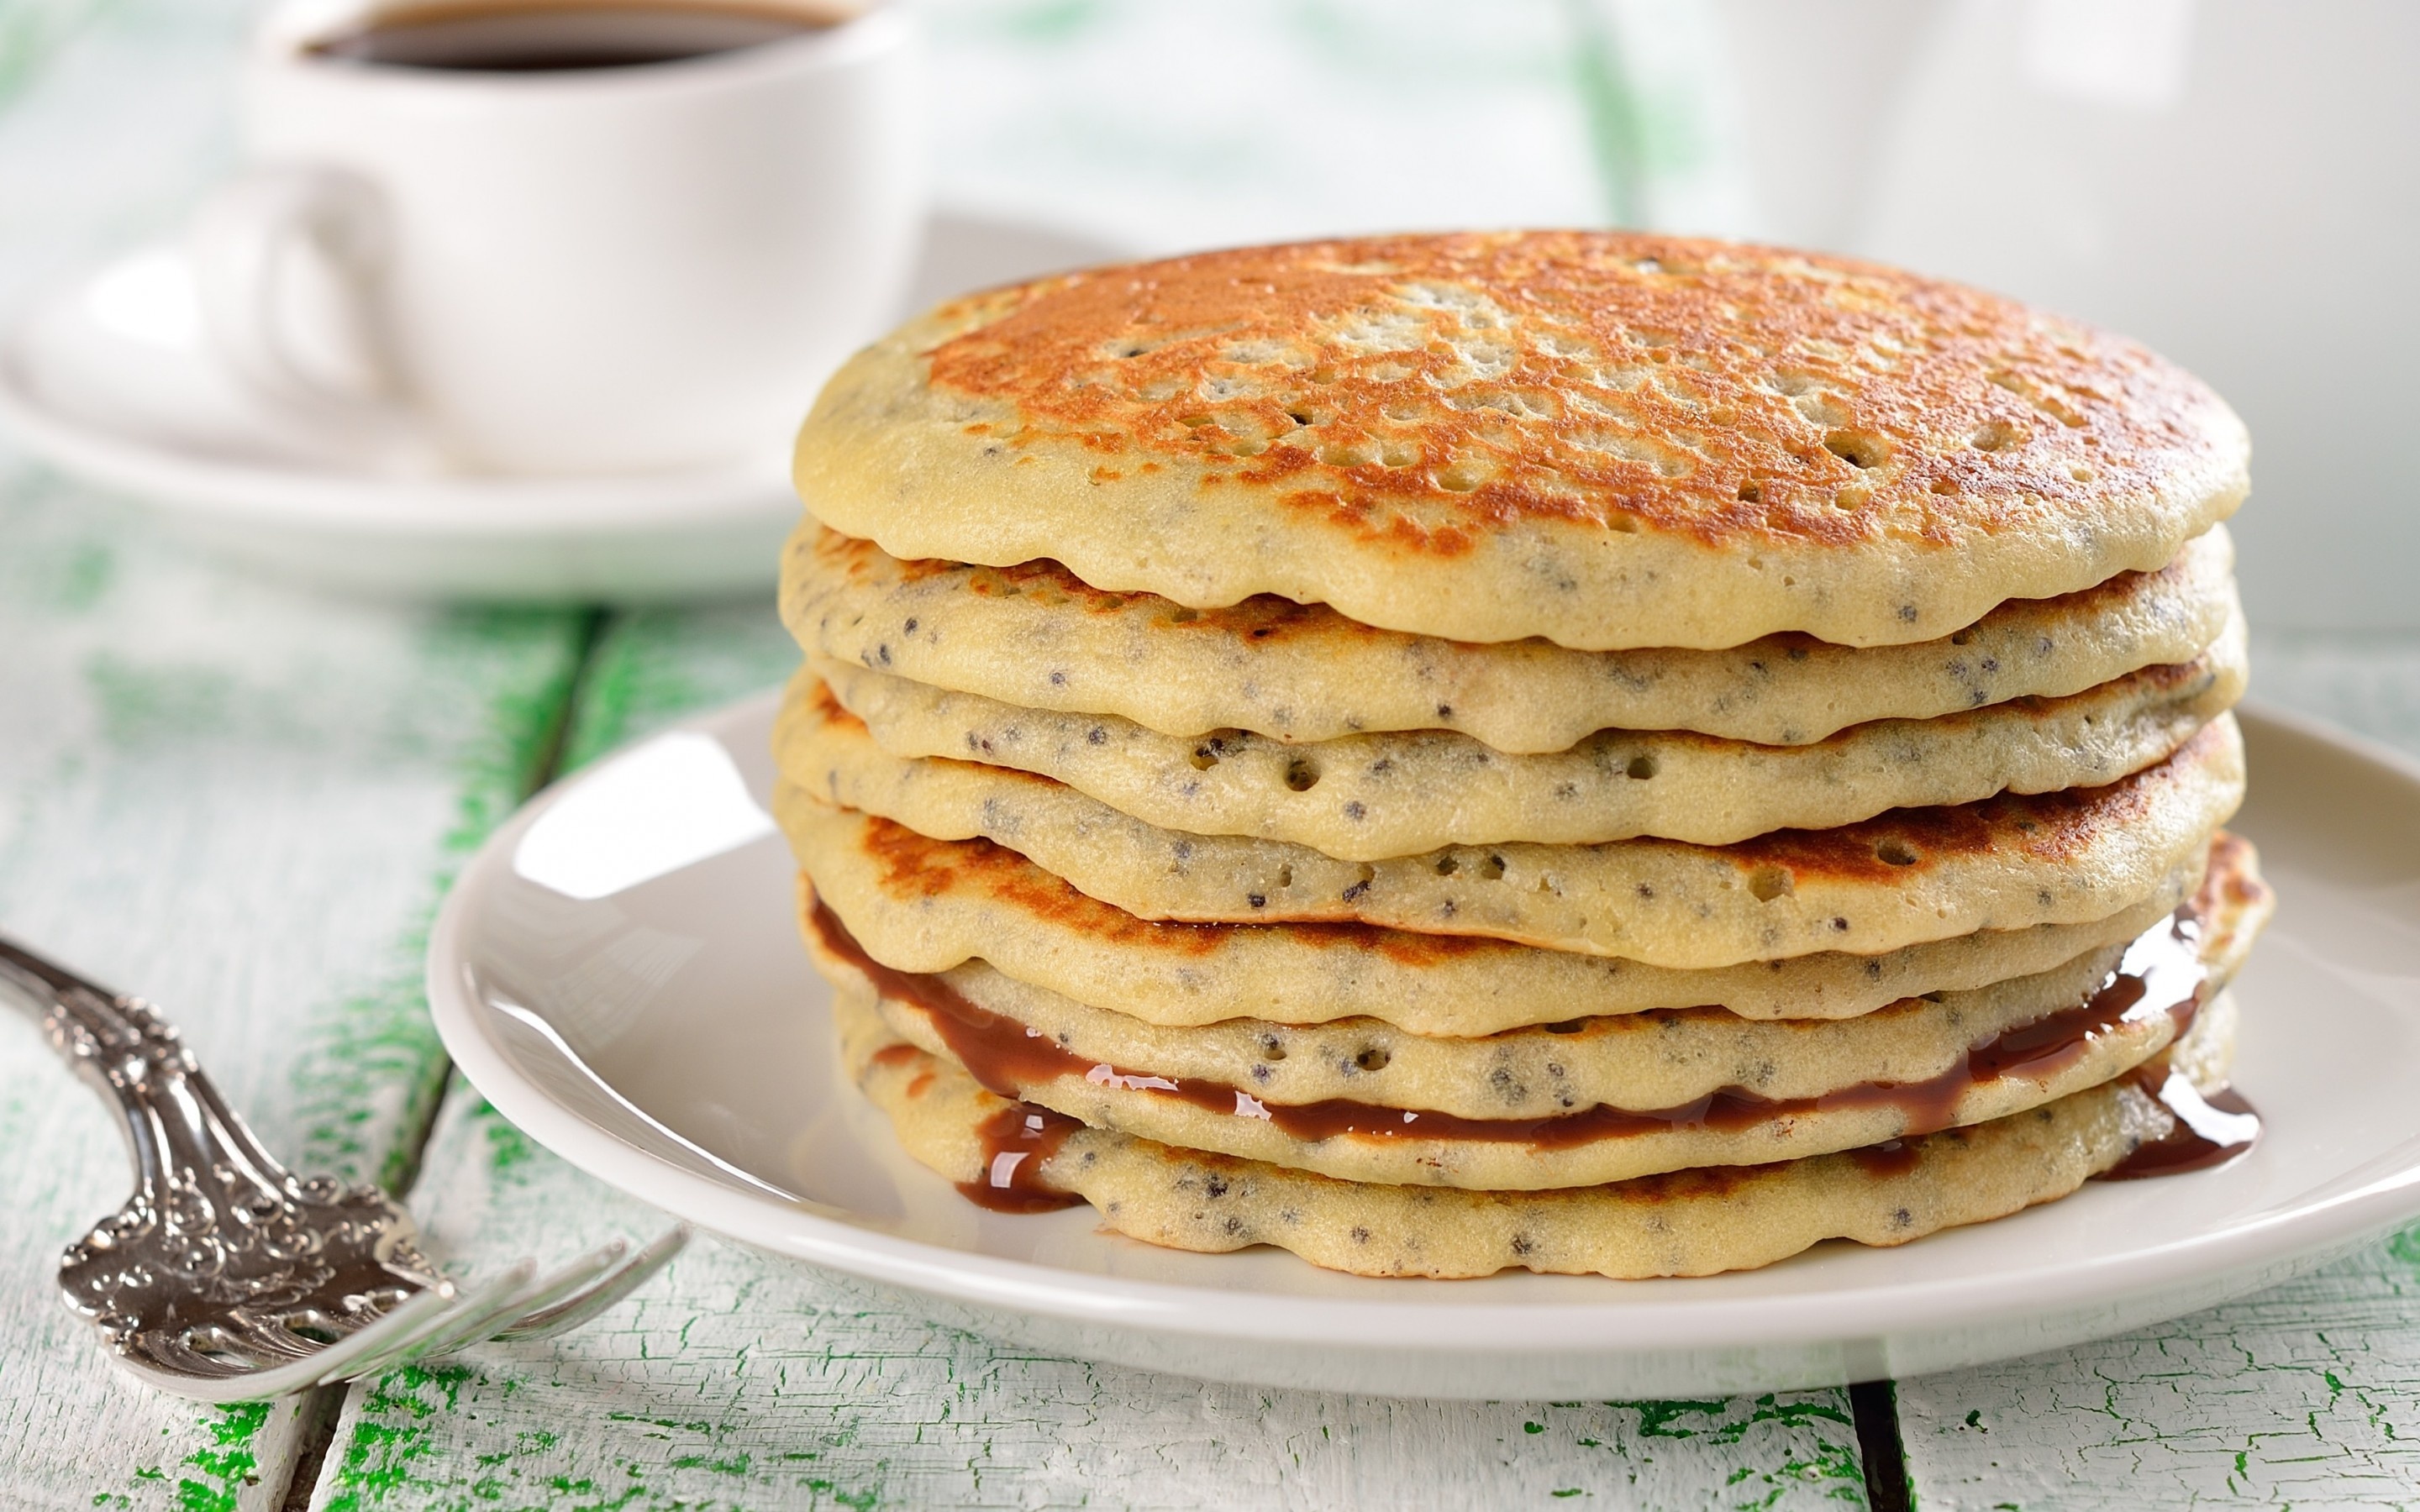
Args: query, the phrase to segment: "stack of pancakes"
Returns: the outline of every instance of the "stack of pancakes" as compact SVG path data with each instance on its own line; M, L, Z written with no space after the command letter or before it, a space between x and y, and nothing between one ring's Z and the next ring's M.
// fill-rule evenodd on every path
M1404 237L1230 252L1063 276L944 304L861 355L830 384L799 436L797 482L812 515L785 560L783 616L807 654L777 730L781 819L802 864L805 937L834 986L848 1066L916 1158L994 1207L1092 1203L1117 1232L1191 1250L1269 1244L1360 1274L1466 1276L1512 1268L1641 1277L1760 1266L1833 1236L1889 1244L2064 1196L2097 1173L2189 1165L2243 1142L2246 1118L2224 1113L2233 1017L2220 991L2268 911L2248 847L2219 828L2241 800L2244 640L2223 519L2246 491L2243 431L2211 391L2138 346L1972 290L1809 255L1614 233Z

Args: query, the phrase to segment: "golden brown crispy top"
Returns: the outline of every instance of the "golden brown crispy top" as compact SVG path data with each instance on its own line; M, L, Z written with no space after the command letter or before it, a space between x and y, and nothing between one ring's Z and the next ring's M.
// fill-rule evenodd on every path
M1069 274L948 302L870 346L832 378L799 433L794 461L799 494L822 523L899 557L1009 566L1049 558L1096 590L1148 593L1198 611L1261 595L1323 605L1366 625L1474 643L1539 637L1572 649L1720 648L1791 630L1849 647L1912 643L1961 629L2008 599L2053 597L2166 563L2244 497L2248 446L2236 417L2198 380L2132 343L1976 291L1870 265L1725 243L1618 233L1535 232L1383 238L1232 251Z
M1082 272L974 298L939 317L965 330L929 350L930 386L988 406L965 430L1019 452L1081 447L1105 483L1174 465L1278 495L1286 506L1402 549L1452 557L1509 522L1537 517L1613 532L1678 532L1712 545L1761 536L1844 545L1881 536L1947 544L2163 484L2231 439L2219 400L2195 378L2132 343L1975 290L1869 264L1704 241L1619 233L1544 232L1375 239L1241 250Z

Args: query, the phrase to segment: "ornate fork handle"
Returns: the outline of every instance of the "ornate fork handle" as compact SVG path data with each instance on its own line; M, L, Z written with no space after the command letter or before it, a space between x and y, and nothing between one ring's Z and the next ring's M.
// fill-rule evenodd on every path
M174 1027L143 999L109 991L0 938L0 977L37 1014L54 1050L116 1108L139 1185L132 1199L63 1256L60 1277L73 1304L123 1348L139 1333L181 1326L194 1303L338 1316L360 1313L403 1280L427 1286L437 1276L411 1243L409 1221L376 1187L350 1187L329 1177L298 1178L271 1157L202 1071Z
M53 1049L117 1110L142 1192L156 1198L170 1190L176 1174L228 1168L271 1187L285 1174L225 1104L176 1031L142 998L112 993L0 938L0 974L19 988L25 1005L35 1009Z

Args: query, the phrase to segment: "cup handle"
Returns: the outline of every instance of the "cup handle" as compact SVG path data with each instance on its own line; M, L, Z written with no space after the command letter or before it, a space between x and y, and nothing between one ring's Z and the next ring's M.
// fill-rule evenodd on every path
M346 437L378 453L422 450L382 327L376 294L390 245L387 208L377 189L356 174L315 165L271 165L252 170L213 191L191 221L186 239L206 340L232 374L261 399L303 425Z

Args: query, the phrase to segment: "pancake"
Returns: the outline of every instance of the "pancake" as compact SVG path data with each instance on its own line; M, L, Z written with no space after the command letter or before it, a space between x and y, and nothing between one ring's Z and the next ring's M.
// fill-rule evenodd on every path
M2242 799L2242 740L2230 716L2221 716L2163 763L2103 787L1899 812L1825 831L1783 831L1723 848L1643 839L1597 845L1457 847L1383 862L1344 862L1280 841L1185 835L1147 825L1046 778L954 760L892 758L818 685L802 678L776 724L777 819L806 798L872 812L939 840L981 836L1009 846L1089 894L1141 918L1209 922L1352 920L1428 933L1481 935L1687 969L1836 950L1870 955L1982 930L2098 920L2140 901L2199 852Z
M1022 1195L1036 1207L1063 1193L1093 1204L1107 1229L1169 1247L1219 1253L1269 1242L1325 1268L1374 1276L1479 1277L1510 1269L1629 1278L1704 1274L1771 1264L1832 1237L1885 1247L2060 1197L2178 1128L2174 1116L2132 1076L2106 1083L2010 1117L1878 1148L1759 1165L1691 1169L1608 1185L1525 1193L1356 1182L1090 1128L987 1092L965 1073L894 1036L861 993L840 992L834 1005L845 1066L917 1162L997 1203ZM2176 1078L2208 1093L2222 1086L2232 1053L2232 1001L2220 996L2169 1057ZM2157 1080L2157 1062L2137 1076L2179 1098L2177 1080Z
M1249 1017L1175 1028L1019 981L979 961L924 975L883 966L829 909L802 888L801 933L819 959L881 984L884 1015L903 1036L949 1059L954 1038L970 1043L978 1079L1001 1091L1089 1117L1037 1092L1068 1058L1082 1084L1098 1068L1143 1077L1239 1088L1270 1106L1304 1106L1340 1100L1479 1120L1552 1119L1594 1107L1675 1109L1733 1093L1770 1103L1820 1097L1863 1084L1924 1085L1968 1065L1970 1051L2094 996L2129 954L2152 956L2183 921L2214 981L2227 980L2273 905L2248 843L2224 836L2205 883L2182 908L2149 924L2136 939L2092 949L2047 970L1978 988L1907 997L1856 1019L1754 1021L1712 1006L1575 1019L1472 1038L1416 1034L1368 1017L1302 1026ZM1147 1098L1109 1079L1072 1089Z
M2030 794L2104 784L2163 760L2241 697L2246 675L2241 622L2193 663L2145 669L2063 700L2023 699L1931 720L1878 720L1809 746L1769 748L1691 734L1600 732L1562 753L1506 756L1465 735L1437 732L1385 733L1295 746L1239 732L1179 740L1116 717L1028 710L817 657L808 665L886 752L901 758L953 757L1050 777L1118 810L1171 831L1283 840L1343 860L1379 860L1456 845L1520 841L1584 845L1650 836L1719 846L1784 828L1832 828L1896 809L1971 803L2003 791Z
M2194 539L2161 571L2125 574L2063 597L2006 602L1967 629L1918 644L1856 650L1785 634L1728 650L1573 651L1536 640L1482 646L1371 628L1324 607L1257 597L1229 609L1197 611L1153 595L1099 592L1049 561L1004 569L892 560L871 543L827 532L809 520L789 542L783 575L783 619L807 652L1030 709L1119 717L1178 738L1238 729L1290 742L1324 741L1369 732L1449 729L1512 754L1564 750L1598 730L1682 730L1770 745L1801 745L1878 718L1928 718L2018 698L2070 696L2146 667L2191 661L2220 636L2237 611L2230 540L2223 526Z
M1087 1053L1082 1040L1137 1041L1063 999L1055 1006L979 966L942 979L891 972L868 959L828 915L813 916L806 938L825 977L875 1005L892 1033L997 1092L1107 1130L1353 1180L1509 1191L1590 1185L1694 1166L1761 1164L1841 1150L2005 1117L2122 1075L2166 1048L2239 964L2269 907L2265 889L2248 873L2221 883L2210 915L2184 913L2156 924L2112 961L2102 953L2037 977L1827 1025L1719 1023L1719 1013L1611 1019L1589 1057L1601 1083L1626 1084L1627 1096L1510 1112L1488 1103L1490 1060L1510 1087L1509 1062L1490 1041L1428 1041L1393 1096L1349 1079L1341 1096L1292 1098L1201 1041L1205 1030L1158 1031L1156 1057ZM1750 1088L1726 1079L1708 1051L1807 1053L1805 1062L1765 1062L1767 1086ZM1539 1069L1562 1057L1552 1045L1532 1045Z
M2205 876L2204 856L2196 855L2140 902L2100 921L1972 933L1871 957L1831 951L1707 970L1673 970L1609 957L1549 950L1476 937L1415 933L1358 924L1194 924L1144 920L1087 896L1014 852L985 840L934 841L881 818L798 799L782 815L801 865L824 902L874 958L895 970L934 974L980 958L1012 978L1157 1026L1186 1028L1249 1017L1284 1026L1366 1020L1421 1035L1472 1037L1573 1020L1714 1004L1748 1019L1840 1019L1865 1014L1914 995L1966 990L2040 971L2133 938L2193 895ZM2210 852L2214 866L2239 842L2221 833Z
M2004 600L2049 597L2168 563L2183 542L2232 513L2247 488L2243 427L2207 386L2136 345L1994 296L1876 266L1797 253L1623 232L1513 232L1382 238L1236 250L1063 275L950 301L860 352L826 385L799 436L794 478L810 513L899 557L1007 565L1050 558L1098 589L1149 592L1199 610L1269 594L1384 628L1486 643L1538 637L1576 649L1732 646L1787 630L1854 647L1931 640L1973 623Z

